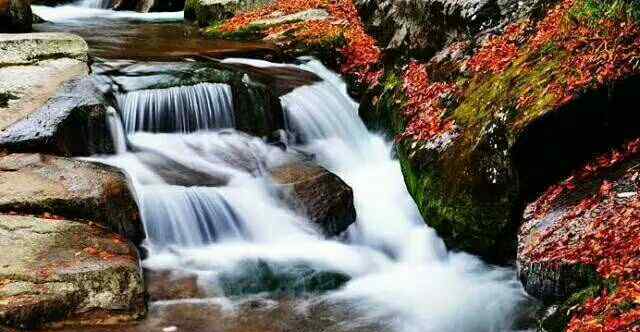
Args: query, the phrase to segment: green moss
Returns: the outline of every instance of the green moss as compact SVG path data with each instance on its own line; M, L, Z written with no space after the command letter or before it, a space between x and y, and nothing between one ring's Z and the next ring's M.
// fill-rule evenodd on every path
M569 13L569 18L573 20L593 26L598 26L603 19L618 20L622 21L631 20L638 22L640 22L640 2L633 0L583 0L577 2L573 7Z
M233 32L225 32L220 30L224 22L219 22L215 23L205 30L205 35L210 38L219 39L223 39L241 41L250 41L259 40L265 37L265 31L269 26L258 24L251 24L245 27L243 27Z
M19 99L17 96L9 92L0 92L0 108L4 108L8 107L8 104L10 100L15 100Z

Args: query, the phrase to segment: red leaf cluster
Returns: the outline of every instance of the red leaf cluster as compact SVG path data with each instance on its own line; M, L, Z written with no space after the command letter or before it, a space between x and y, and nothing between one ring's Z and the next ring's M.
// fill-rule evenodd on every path
M403 115L407 118L408 122L404 132L400 136L400 138L409 138L419 141L427 141L451 132L456 128L452 120L443 120L443 116L446 110L442 103L441 99L446 95L455 93L456 89L455 85L441 82L434 83L430 83L427 71L425 66L416 62L411 62L407 67L404 76L403 87L407 100Z
M577 314L571 319L566 332L635 332L640 331L640 281L626 281L618 285L617 289L610 294L605 290L601 296L589 300L582 306Z
M533 214L535 218L542 218L549 210L557 199L565 192L575 190L575 182L588 180L599 174L603 171L619 164L633 157L637 156L640 151L640 138L631 141L625 145L621 151L615 150L597 157L594 162L589 163L576 172L561 183L550 187L532 204Z
M509 66L517 57L519 53L519 48L518 44L527 26L526 23L509 25L503 34L492 38L468 61L467 66L472 73L496 73L501 72Z
M330 20L301 22L280 25L270 28L267 32L268 38L281 35L285 31L293 35L293 40L309 45L318 44L325 40L341 35L345 38L346 46L339 51L343 58L341 69L342 74L354 76L359 82L375 86L383 73L375 68L381 59L381 51L376 45L375 39L368 35L363 26L355 6L351 0L279 0L274 4L256 11L242 13L224 23L219 29L224 32L233 32L247 26L254 21L270 17L275 13L279 15L299 12L310 9L325 9L330 15Z

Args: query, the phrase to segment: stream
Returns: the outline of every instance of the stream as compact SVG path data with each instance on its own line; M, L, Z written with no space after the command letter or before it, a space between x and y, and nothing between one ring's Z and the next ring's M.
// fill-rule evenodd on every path
M280 97L286 129L294 137L284 149L236 130L230 86L209 83L115 94L118 112L110 115L110 125L118 147L115 155L91 158L124 169L136 194L147 235L144 268L153 271L170 271L175 275L194 276L206 295L196 298L152 302L146 320L113 327L64 327L63 331L333 331L445 332L522 331L530 327L523 316L533 305L511 268L490 266L470 254L449 251L434 231L425 224L405 186L399 163L393 156L393 144L367 129L358 116L358 104L349 97L344 81L313 58L300 58L296 63L286 64L236 57L246 53L258 54L273 47L264 43L246 43L202 39L196 29L180 23L182 13L159 13L143 14L77 6L46 7L34 5L34 11L49 22L35 26L38 31L61 31L79 34L89 42L91 55L102 63L160 61L192 63L194 57L205 55L219 58L223 64L261 68L288 68L314 73L320 81L299 86ZM268 170L299 160L310 159L337 175L352 188L357 219L342 236L329 238L304 216L283 203Z

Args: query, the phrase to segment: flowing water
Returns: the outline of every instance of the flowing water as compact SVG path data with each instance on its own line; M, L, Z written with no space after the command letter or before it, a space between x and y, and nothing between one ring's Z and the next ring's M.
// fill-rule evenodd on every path
M519 312L530 303L512 269L490 266L471 255L449 251L434 231L425 225L405 186L399 163L393 156L392 144L382 137L368 131L357 115L358 105L348 96L344 82L314 59L304 58L294 67L315 73L323 81L296 88L280 98L285 114L286 127L299 140L285 149L267 144L263 140L233 130L233 107L228 86L210 84L133 92L116 96L122 118L112 111L109 121L119 154L97 157L100 161L120 167L128 174L139 204L147 235L148 256L143 263L147 269L172 271L195 276L207 295L204 299L168 301L153 304L148 319L136 326L123 327L118 330L143 331L175 325L179 331L286 331L291 330L314 331L473 332L514 330ZM270 169L310 157L344 180L353 189L357 220L341 238L327 238L303 215L293 210L283 201L280 188L270 177ZM231 58L223 61L259 67L293 66L246 59Z

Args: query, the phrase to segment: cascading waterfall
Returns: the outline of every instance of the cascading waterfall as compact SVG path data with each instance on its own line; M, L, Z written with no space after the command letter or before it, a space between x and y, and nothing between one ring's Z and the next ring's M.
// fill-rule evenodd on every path
M80 6L82 7L93 8L107 9L112 7L112 0L81 0L80 2Z
M337 174L353 188L358 217L345 240L325 239L304 217L293 212L277 199L277 191L267 174L268 168L288 163L297 157L294 153L269 146L261 140L230 130L164 134L140 133L128 134L132 151L102 160L125 169L132 179L141 208L151 253L145 264L148 268L183 270L195 273L214 284L228 271L240 269L247 260L268 262L280 266L305 264L315 270L342 273L350 279L342 288L317 297L317 301L354 311L351 324L378 324L397 332L473 332L510 330L517 307L527 300L513 270L487 266L475 257L462 253L449 253L434 231L425 225L405 187L398 161L391 157L391 145L382 138L369 132L357 115L357 105L348 97L344 83L314 59L298 66L322 77L325 81L309 86L299 87L281 98L288 128L300 137L303 144L295 148L308 151L325 167ZM148 98L135 98L137 104L130 107L143 114L149 105L157 105L161 94L151 93ZM260 66L269 65L261 60L228 60Z
M192 132L198 130L203 130L219 128L232 128L234 123L232 95L230 86L226 84L220 84L202 83L197 85L135 91L116 95L119 107L122 111L122 115L127 133L138 131L155 132Z

